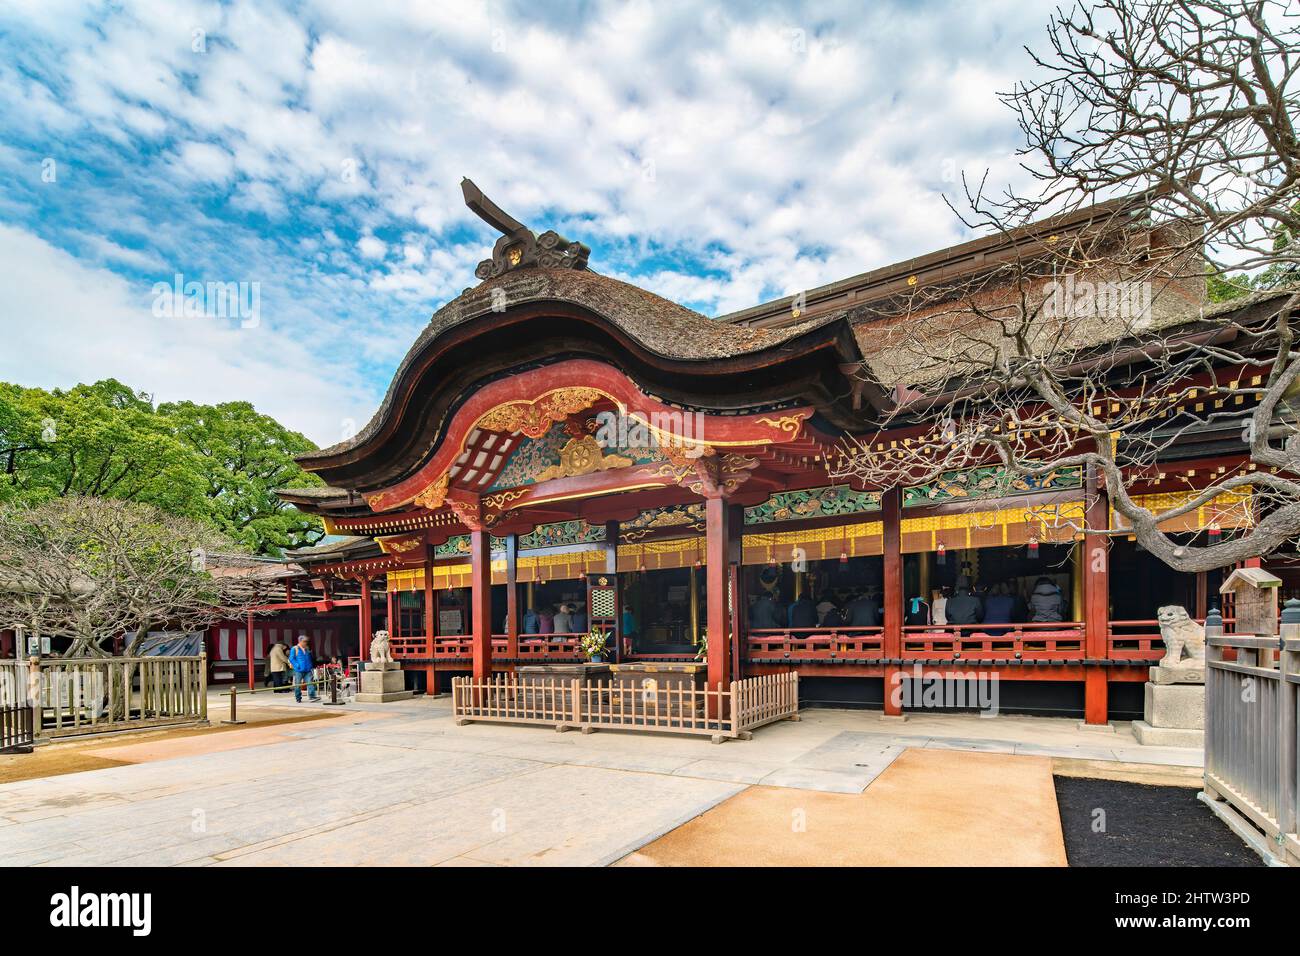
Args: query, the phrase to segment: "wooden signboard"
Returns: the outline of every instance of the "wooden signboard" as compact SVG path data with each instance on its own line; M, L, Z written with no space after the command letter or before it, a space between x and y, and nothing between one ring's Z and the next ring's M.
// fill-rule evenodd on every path
M1220 594L1235 596L1235 633L1243 635L1270 636L1278 634L1278 597L1281 580L1274 575L1259 568L1241 568L1233 571L1220 588Z

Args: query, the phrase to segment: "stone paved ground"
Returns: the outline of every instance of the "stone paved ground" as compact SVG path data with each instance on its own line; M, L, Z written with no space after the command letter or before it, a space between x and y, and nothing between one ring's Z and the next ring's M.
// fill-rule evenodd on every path
M906 748L979 752L1192 766L1200 759L1196 751L1139 747L1123 725L1114 734L1080 731L1073 720L918 716L899 723L869 712L808 711L801 722L783 722L759 730L752 741L712 745L702 738L603 733L586 736L533 727L451 724L448 701L423 698L395 705L349 705L337 719L126 746L109 743L96 752L145 762L0 786L0 865L157 865L391 864L450 865L610 864L752 785L860 795Z

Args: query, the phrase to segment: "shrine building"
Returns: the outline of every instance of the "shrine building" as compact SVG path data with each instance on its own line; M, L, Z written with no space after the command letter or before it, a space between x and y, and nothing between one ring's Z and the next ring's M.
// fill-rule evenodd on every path
M587 246L548 231L538 234L506 215L466 180L468 206L502 234L476 272L479 282L439 309L409 349L373 419L353 438L300 459L327 487L280 491L282 498L322 518L331 539L290 555L303 572L268 613L344 621L364 658L368 634L384 626L414 688L435 693L452 676L486 677L524 664L579 661L578 640L594 626L609 632L611 657L624 662L706 661L708 684L795 669L803 702L900 710L888 688L916 671L996 674L1005 710L1084 716L1090 723L1139 714L1147 668L1162 656L1156 605L1182 603L1199 619L1217 596L1220 574L1178 574L1120 535L1097 534L1114 523L1099 478L1076 467L1014 481L992 466L947 474L926 483L875 488L831 477L848 438L869 439L877 452L938 426L921 413L880 426L908 386L905 371L882 359L879 332L900 289L977 271L1008 251L1008 236L985 238L716 319L594 270ZM1216 475L1249 466L1240 438L1213 433L1189 444L1142 488L1146 507L1166 511ZM1060 621L1014 620L997 624L935 624L923 608L961 584L1027 602L1044 578L1059 597ZM1168 531L1194 537L1212 523L1227 534L1250 521L1249 507L1180 515ZM1165 305L1204 323L1203 288ZM1086 209L1052 229L1088 229ZM1084 560L1098 543L1110 554L1106 563ZM1244 322L1264 305L1237 307ZM251 629L245 652L256 668ZM1261 374L1257 367L1222 374Z

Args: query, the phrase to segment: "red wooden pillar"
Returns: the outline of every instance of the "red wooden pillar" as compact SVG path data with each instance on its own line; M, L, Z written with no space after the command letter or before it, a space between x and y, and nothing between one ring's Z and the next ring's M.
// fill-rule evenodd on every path
M728 580L730 599L730 624L731 628L732 680L742 680L744 675L744 661L747 655L743 651L747 646L747 602L743 587L743 549L744 505L730 505L728 552Z
M424 634L426 642L426 651L430 662L425 666L426 680L426 695L436 696L438 692L438 682L435 652L436 620L436 607L433 586L433 565L431 560L426 558L424 565L423 589L424 593Z
M623 663L624 641L622 634L622 587L618 578L617 552L620 535L620 524L616 519L605 523L605 576L614 589L614 599L612 630L614 637L614 663ZM592 612L591 585L589 579L587 593L588 628L595 626L595 617Z
M470 531L471 573L472 667L473 678L476 682L485 681L492 675L491 573L490 536L488 531L481 528Z
M1082 567L1084 604L1085 658L1090 661L1100 661L1108 658L1109 636L1109 538L1100 532L1109 527L1109 506L1104 484L1094 468L1089 468L1086 478L1085 530ZM1085 724L1105 725L1108 719L1108 692L1109 668L1099 663L1085 663Z
M706 592L707 615L706 620L708 673L707 678L710 689L716 690L721 683L723 691L729 690L731 675L730 617L727 600L728 578L728 539L729 513L727 501L721 497L710 497L705 500L706 522Z
M361 596L359 610L359 657L363 663L370 658L371 637L373 632L371 580L368 576L362 576L361 581Z
M507 619L506 624L507 646L506 656L512 661L518 658L519 617L517 570L518 534L512 533L506 536L506 579Z
M254 665L254 620L252 612L247 615L246 632L246 652L248 675L248 686L251 691L255 688Z
M881 500L883 547L883 629L882 656L886 662L883 667L884 683L884 714L897 717L902 714L900 680L903 674L901 666L895 662L901 659L903 615L905 599L903 588L903 560L901 548L901 492L897 487L884 492Z

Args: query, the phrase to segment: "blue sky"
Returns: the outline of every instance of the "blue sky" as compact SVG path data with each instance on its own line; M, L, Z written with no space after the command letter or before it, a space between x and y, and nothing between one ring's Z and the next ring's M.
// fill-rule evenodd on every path
M114 376L163 400L247 400L322 444L333 444L369 419L401 357L433 311L468 286L495 237L462 205L458 181L467 174L510 213L539 231L551 227L592 247L591 265L715 316L968 239L942 199L962 172L1018 184L1016 124L994 95L1030 73L1024 44L1040 44L1050 5L991 0L983 3L630 3L132 2L8 1L0 9L0 272L4 286L0 380L50 387ZM258 314L159 315L154 286L183 281L257 284Z

